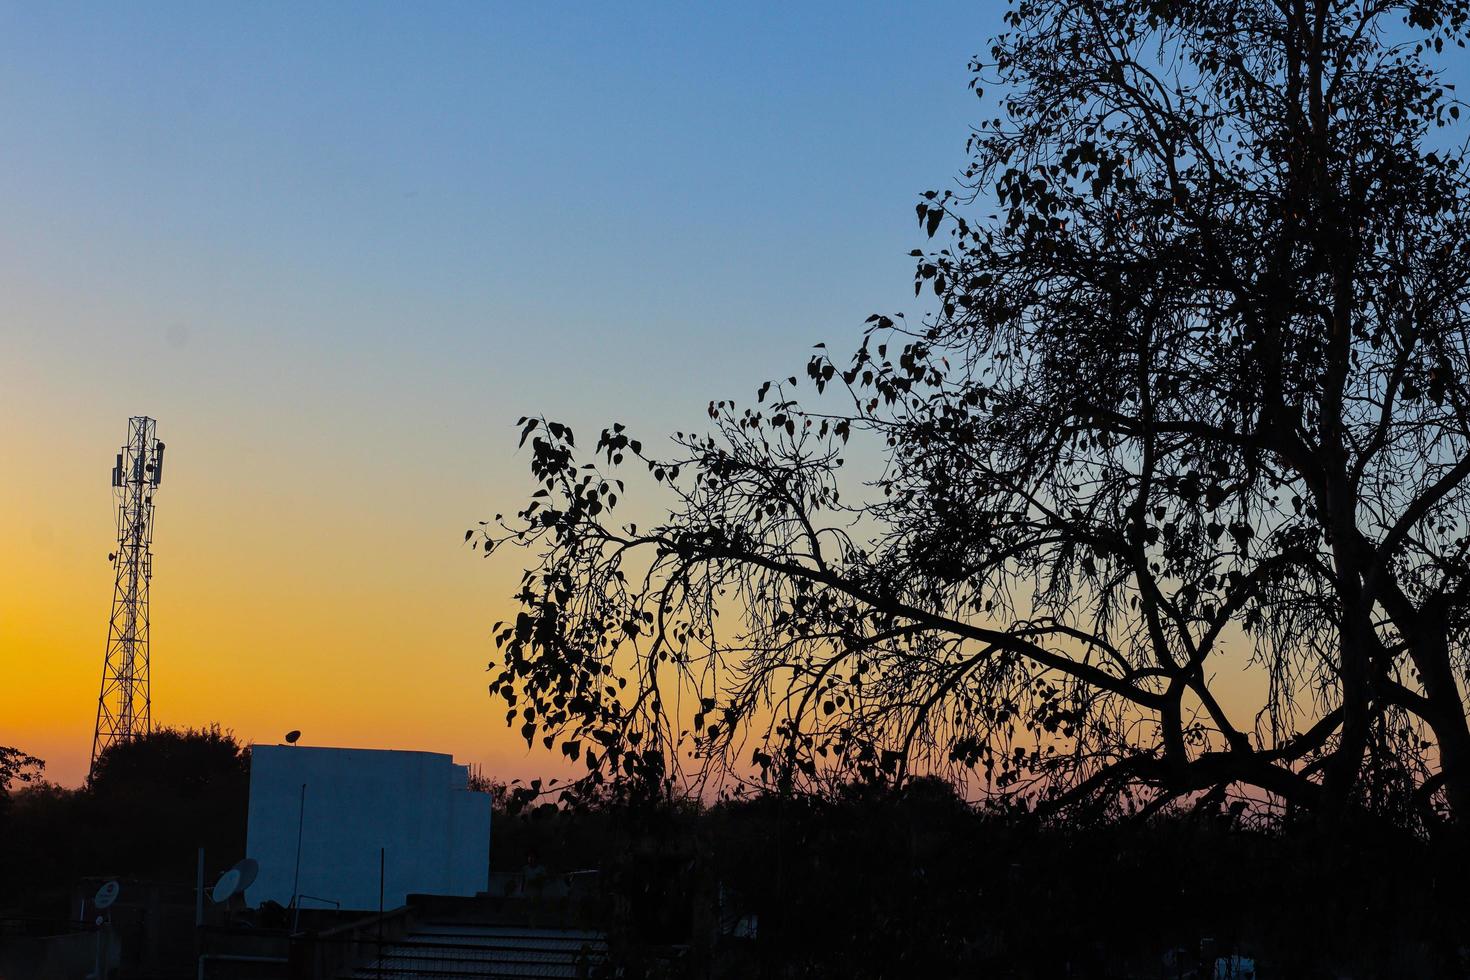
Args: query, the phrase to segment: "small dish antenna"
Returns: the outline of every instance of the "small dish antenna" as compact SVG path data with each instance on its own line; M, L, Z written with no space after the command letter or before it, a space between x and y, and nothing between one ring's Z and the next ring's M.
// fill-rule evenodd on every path
M224 903L236 895L243 893L257 878L259 867L257 861L247 857L239 862L221 876L211 892L211 897L215 903Z
M240 876L237 869L231 868L222 875L212 890L211 897L215 903L223 903L240 890Z
M242 891L250 887L256 879L259 871L259 864L255 859L246 857L233 867L240 872L241 880L238 888Z
M94 898L94 907L98 910L105 910L111 907L118 898L120 891L119 883L113 879L104 883L98 890Z
M299 739L301 735L300 730L292 730L285 735L285 741L289 744L294 745Z

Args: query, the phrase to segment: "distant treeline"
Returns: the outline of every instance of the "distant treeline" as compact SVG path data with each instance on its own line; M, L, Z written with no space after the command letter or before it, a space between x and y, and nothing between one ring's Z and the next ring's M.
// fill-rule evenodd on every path
M540 863L557 872L599 867L622 915L614 925L639 943L687 943L712 952L709 975L892 977L946 976L1037 977L1192 976L1203 950L1252 956L1273 977L1463 976L1465 854L1451 845L1430 845L1379 825L1251 829L1220 811L1139 821L1040 826L1025 812L984 813L966 804L941 780L915 779L902 786L851 786L826 799L768 796L704 806L688 802L585 801L575 809L544 806L497 812L492 831L492 863L501 869ZM726 937L742 919L755 927L755 941Z
M1461 976L1467 863L1461 844L1426 842L1378 825L1278 824L1268 831L1245 826L1238 811L1202 810L1190 816L1044 825L1022 810L987 812L968 805L942 780L914 778L903 785L848 785L823 798L769 795L707 804L688 800L582 796L574 806L554 805L493 785L492 870L597 871L599 907L615 948L687 947L695 975L893 977L973 975L996 977L1189 976L1203 950L1254 956L1271 977ZM17 778L0 798L0 917L63 918L78 878L110 874L192 884L197 846L207 848L209 881L245 853L249 753L231 735L215 729L165 732L109 752L89 786L75 791Z

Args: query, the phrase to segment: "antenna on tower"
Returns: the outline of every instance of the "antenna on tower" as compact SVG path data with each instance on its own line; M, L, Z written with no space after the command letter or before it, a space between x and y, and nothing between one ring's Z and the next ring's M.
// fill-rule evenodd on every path
M108 746L147 734L151 729L151 699L149 673L149 585L151 578L151 544L154 511L153 496L161 480L164 445L156 439L156 420L146 417L129 418L128 440L116 457L111 480L116 501L117 549L109 556L115 568L115 584L90 766L94 774L98 757Z

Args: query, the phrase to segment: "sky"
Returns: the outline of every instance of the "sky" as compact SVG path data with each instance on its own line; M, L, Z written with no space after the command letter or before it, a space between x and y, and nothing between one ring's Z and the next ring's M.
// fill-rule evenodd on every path
M591 433L616 418L646 437L699 426L710 398L746 398L766 378L800 372L813 343L853 341L867 315L912 303L911 249L924 243L913 210L920 191L952 186L982 107L967 88L967 64L998 26L1003 4L372 4L20 4L0 2L0 741L46 759L49 779L77 786L87 770L112 589L113 500L108 475L131 414L155 416L169 459L156 514L152 611L154 723L221 726L261 743L300 728L304 743L444 751L504 780L555 771L558 756L526 748L485 690L492 623L510 613L521 554L479 559L461 542L467 526L518 505L528 489L515 419L541 413Z

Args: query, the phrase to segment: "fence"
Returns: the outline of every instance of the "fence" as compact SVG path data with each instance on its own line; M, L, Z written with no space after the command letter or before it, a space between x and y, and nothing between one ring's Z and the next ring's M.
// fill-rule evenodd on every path
M328 977L351 977L355 980L407 980L424 976L558 978L573 980L607 977L605 946L598 940L568 940L559 942L545 937L503 936L462 941L416 938L386 940L378 947L376 941L317 940L318 964L337 963L336 972L304 976L297 973L293 959L293 980L324 980Z

